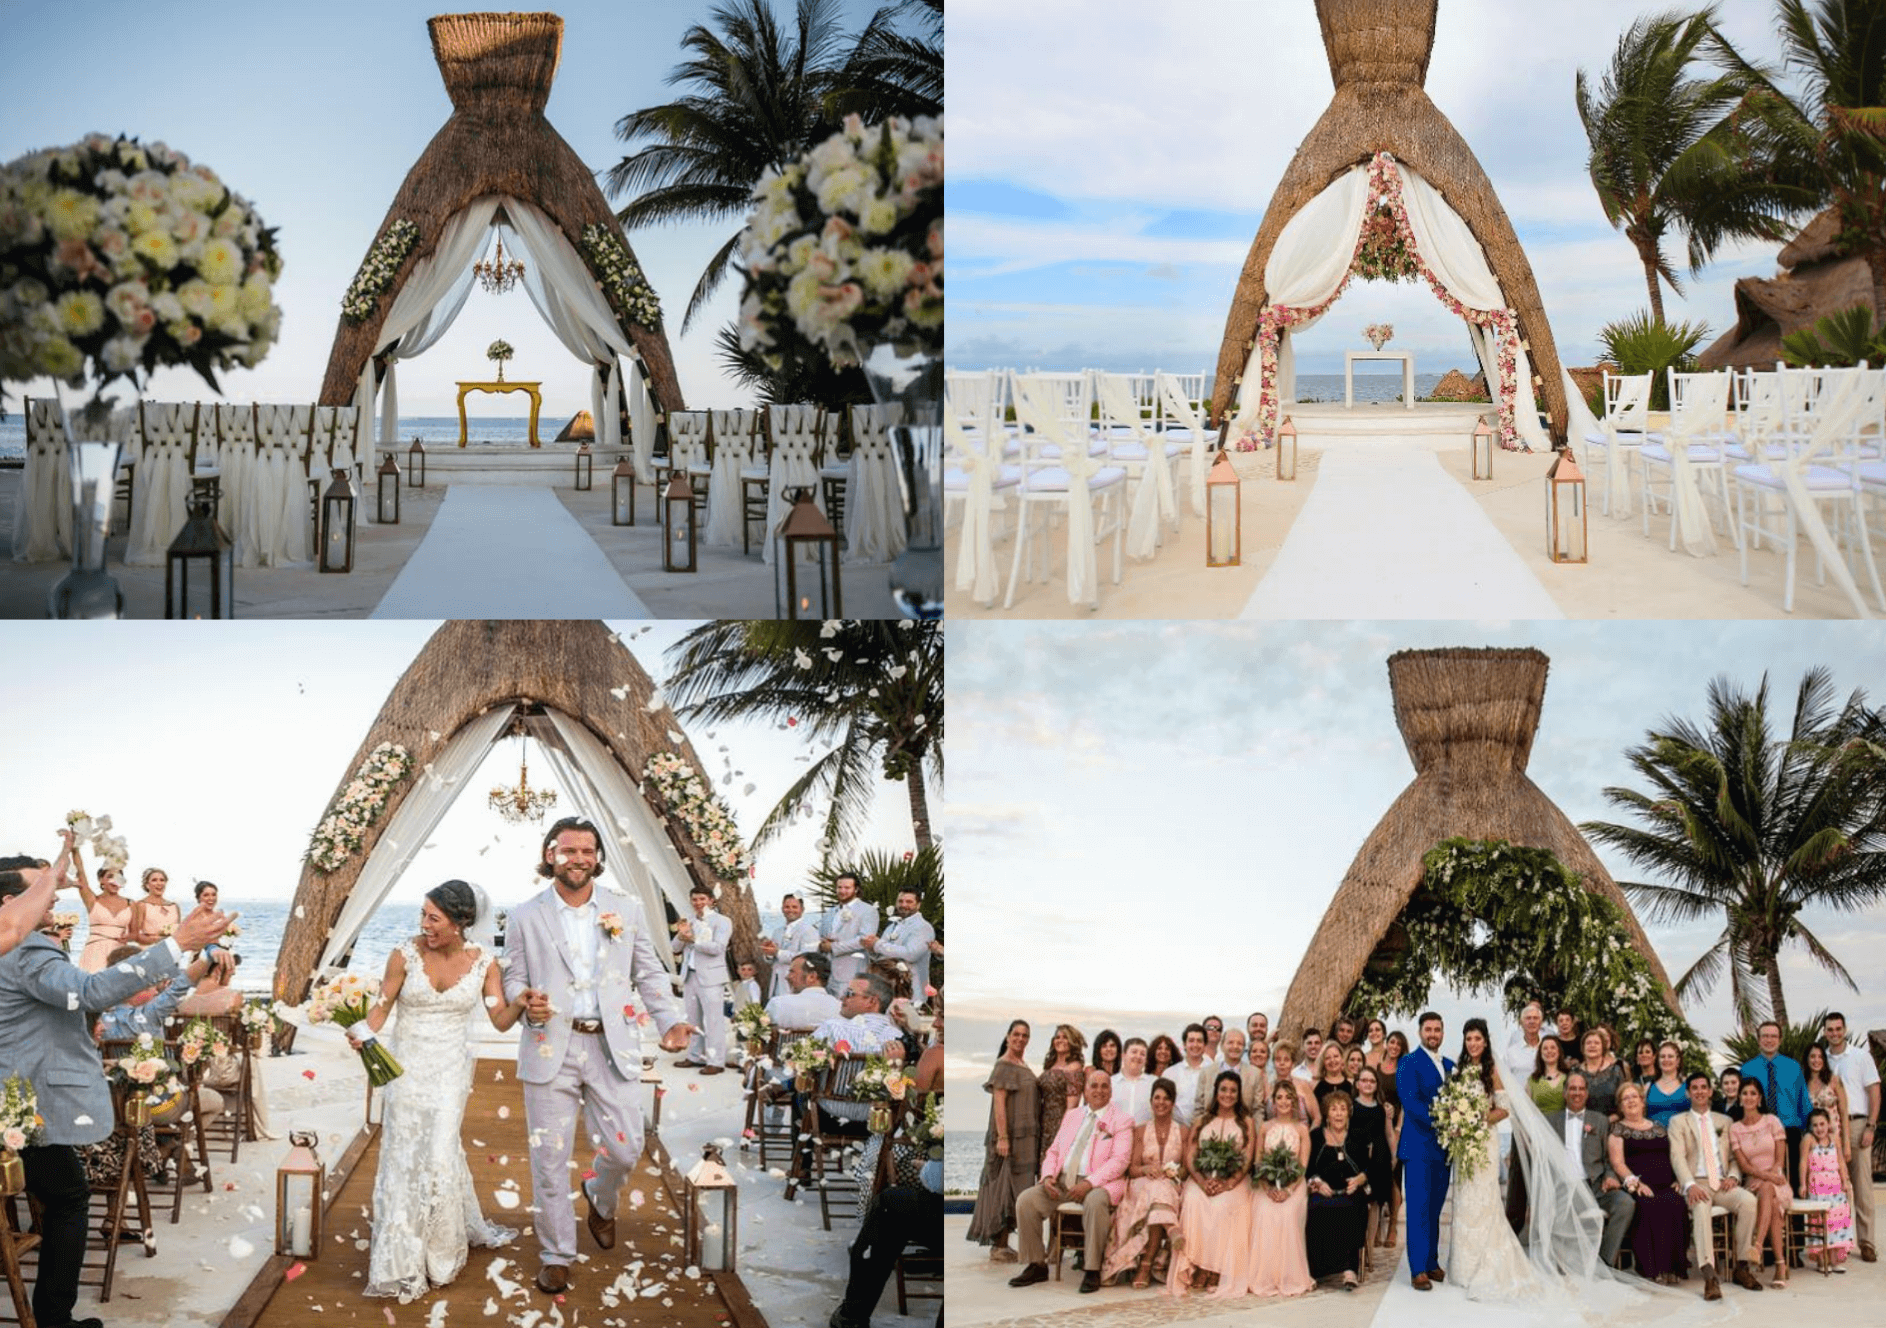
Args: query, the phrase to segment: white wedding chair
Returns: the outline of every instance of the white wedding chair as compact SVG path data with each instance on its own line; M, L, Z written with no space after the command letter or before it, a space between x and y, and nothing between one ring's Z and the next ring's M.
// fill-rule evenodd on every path
M314 406L259 403L253 408L256 457L250 491L255 537L249 548L238 544L238 557L242 566L303 566L313 559L313 515L307 499Z
M365 484L359 448L361 413L358 403L341 406L322 406L317 408L316 436L326 440L329 469L346 469L352 471L355 490L363 490ZM363 511L372 505L363 503Z
M759 412L747 409L712 410L713 449L702 543L729 547L737 541L745 547L750 543L741 475L754 466L754 452Z
M234 544L238 563L244 566L253 566L254 546L257 537L251 491L257 458L254 405L218 404L204 409L213 413L221 496L217 517ZM204 444L199 437L199 455Z
M696 518L705 522L713 470L711 445L712 411L670 411L668 417L668 456L655 462L655 490L658 525L666 520L665 492L672 476L678 472L686 475L693 495L691 505L700 516Z
M60 403L53 398L26 398L26 451L21 483L16 493L11 555L15 561L51 561L70 556L72 503L65 419Z
M1000 584L994 553L994 524L1004 496L1018 488L1023 471L1018 464L1004 464L1002 420L992 398L984 398L985 415L975 430L964 427L961 408L953 405L944 411L944 432L946 449L945 504L960 503L963 510L959 536L956 586L985 608L992 605Z
M1649 538L1652 509L1661 502L1670 511L1669 548L1675 551L1680 530L1686 550L1697 557L1716 553L1713 521L1702 501L1701 480L1707 476L1722 502L1725 522L1740 545L1739 525L1731 518L1725 471L1725 446L1731 437L1726 428L1731 379L1728 373L1680 373L1673 369L1666 371L1672 409L1670 427L1660 435L1652 435L1638 448L1644 535Z
M1096 372L1094 379L1099 408L1101 437L1109 443L1108 460L1126 470L1134 484L1126 540L1127 555L1142 560L1150 559L1164 541L1164 526L1179 527L1179 509L1174 495L1173 460L1186 452L1184 445L1152 431L1142 413L1135 387L1129 376Z
M822 410L812 403L769 406L772 446L767 483L767 500L763 560L770 567L775 561L775 535L788 510L787 489L804 488L810 490L816 501L820 496L819 460L822 438Z
M843 507L826 509L844 532L846 560L868 563L889 562L902 552L907 539L891 429L902 421L902 406L898 402L873 405L857 404L850 407L851 451L844 464ZM827 480L827 504L835 501Z
M1186 486L1191 494L1194 515L1203 518L1206 512L1206 491L1207 459L1213 440L1205 414L1202 396L1191 395L1186 384L1187 377L1203 377L1157 373L1156 378L1159 392L1162 424L1161 435L1169 440L1181 442L1186 447Z
M168 549L187 517L187 500L192 488L191 469L200 412L197 403L168 403L140 402L140 426L144 444L134 475L133 509L124 562L131 566L163 566Z
M1018 421L1024 427L1019 524L1005 608L1011 606L1026 563L1029 581L1036 579L1028 553L1039 513L1041 580L1048 581L1047 548L1056 511L1065 514L1068 602L1099 608L1097 544L1112 535L1114 584L1122 578L1123 503L1126 475L1124 468L1105 464L1104 443L1097 450L1088 433L1088 404L1082 375L1078 384L1069 384L1067 375L1011 375L1011 388Z
M1646 440L1649 403L1653 374L1616 375L1606 372L1603 379L1605 412L1596 430L1587 433L1588 455L1605 459L1606 470L1601 509L1606 516L1612 515L1614 498L1618 516L1629 516L1628 456L1642 448Z

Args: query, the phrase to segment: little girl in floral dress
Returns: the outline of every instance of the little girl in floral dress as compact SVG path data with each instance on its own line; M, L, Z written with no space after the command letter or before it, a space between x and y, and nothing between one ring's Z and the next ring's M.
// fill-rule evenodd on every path
M1836 1265L1843 1265L1854 1242L1848 1171L1838 1143L1833 1136L1830 1116L1824 1109L1816 1108L1809 1115L1810 1137L1803 1139L1800 1173L1805 1179L1806 1198L1830 1202L1825 1224L1827 1249ZM1817 1244L1807 1244L1804 1252L1810 1259L1820 1254L1824 1248Z

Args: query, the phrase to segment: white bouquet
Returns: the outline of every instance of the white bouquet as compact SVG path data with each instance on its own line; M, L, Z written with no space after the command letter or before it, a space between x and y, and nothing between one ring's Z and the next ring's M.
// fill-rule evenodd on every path
M1444 1082L1430 1106L1430 1115L1436 1135L1450 1162L1465 1177L1471 1177L1486 1160L1491 1127L1487 1119L1490 1103L1478 1072L1470 1067L1456 1073Z

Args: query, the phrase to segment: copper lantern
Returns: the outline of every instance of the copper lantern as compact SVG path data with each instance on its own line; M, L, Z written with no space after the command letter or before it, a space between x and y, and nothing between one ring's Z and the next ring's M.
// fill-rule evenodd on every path
M409 449L408 478L408 487L424 488L426 483L426 454L420 437L415 436Z
M1294 481L1297 474L1298 448L1298 432L1291 417L1285 417L1277 437L1276 479Z
M1548 551L1549 559L1556 563L1586 563L1588 559L1586 498L1586 483L1571 450L1560 451L1546 473L1546 508Z
M693 491L685 471L675 470L662 499L663 569L669 572L697 572L697 522Z
M1472 476L1475 481L1492 479L1492 459L1494 432L1483 415L1477 420L1471 439Z
M774 566L777 617L794 620L805 617L827 620L843 617L839 567L837 532L817 506L811 487L786 488L781 496L790 505L774 536L776 542ZM811 578L817 572L817 601L813 600Z
M390 451L385 454L376 472L377 486L377 521L381 524L400 524L400 470L394 457Z
M737 1237L738 1188L734 1179L724 1166L722 1152L715 1144L703 1146L703 1157L684 1177L684 1249L687 1263L703 1272L730 1271L734 1266Z
M215 489L199 478L188 504L188 517L167 550L165 585L165 617L169 619L233 619L233 544L216 519Z
M277 1201L275 1253L304 1259L318 1257L322 1242L323 1194L325 1186L325 1169L316 1152L317 1135L311 1131L293 1131L291 1135L291 1150L277 1169Z
M586 491L592 489L594 455L588 442L584 441L575 454L575 490Z
M350 468L332 468L332 483L321 499L319 530L320 550L318 566L320 572L351 572L353 568L356 516L356 497Z
M1226 452L1221 446L1206 478L1207 567L1237 566L1241 564L1241 482Z
M636 503L636 475L634 467L627 454L623 454L612 474L612 524L618 526L634 526Z

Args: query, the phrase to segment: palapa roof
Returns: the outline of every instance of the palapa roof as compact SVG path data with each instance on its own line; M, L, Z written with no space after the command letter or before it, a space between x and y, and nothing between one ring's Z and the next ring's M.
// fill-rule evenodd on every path
M1711 371L1726 368L1770 368L1783 357L1781 338L1827 315L1857 305L1873 305L1872 277L1863 257L1847 255L1836 244L1839 224L1835 209L1829 208L1810 221L1779 254L1781 269L1773 278L1744 277L1732 288L1737 322L1699 355L1699 368Z
M1594 892L1621 909L1631 944L1644 956L1673 1009L1677 1008L1666 971L1623 894L1578 830L1526 774L1544 698L1549 659L1536 649L1447 649L1397 652L1387 662L1398 727L1416 768L1416 779L1394 802L1359 851L1332 899L1286 995L1279 1028L1327 1027L1345 1008L1348 997L1379 948L1392 953L1397 920L1423 877L1423 855L1444 839L1457 836L1548 849Z
M401 217L417 225L420 238L370 316L358 325L340 316L321 395L322 403L336 406L351 401L361 372L376 345L384 319L414 264L434 253L446 224L476 198L494 193L530 202L549 216L585 263L578 237L590 223L621 231L590 170L542 115L560 59L563 20L552 13L472 13L436 16L428 22L434 53L454 110L404 180L373 240ZM632 323L625 331L640 357L659 410L685 406L665 331Z
M336 783L337 799L375 746L388 741L407 749L415 772L434 760L466 724L492 707L529 701L582 722L636 782L651 755L664 750L679 753L711 787L711 779L684 734L678 743L668 735L682 730L671 710L646 708L656 686L629 650L601 622L554 620L462 620L443 623L396 683L370 729ZM304 864L277 961L274 990L277 998L294 1004L303 1000L326 941L374 846L419 778L416 774L398 784L357 852L327 876ZM718 883L677 818L667 817L667 831L689 875L713 887Z
M1222 417L1244 372L1265 301L1264 270L1275 243L1291 218L1341 175L1385 150L1424 177L1462 218L1484 250L1529 350L1537 402L1551 414L1553 436L1563 438L1568 421L1558 355L1530 264L1488 177L1464 140L1423 89L1435 35L1438 0L1317 0L1316 7L1335 90L1332 102L1298 148L1263 217L1239 279L1222 340L1211 406L1213 418Z
M590 411L585 410L577 412L557 435L554 441L567 441L594 440L596 436L594 424Z

